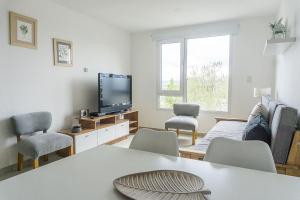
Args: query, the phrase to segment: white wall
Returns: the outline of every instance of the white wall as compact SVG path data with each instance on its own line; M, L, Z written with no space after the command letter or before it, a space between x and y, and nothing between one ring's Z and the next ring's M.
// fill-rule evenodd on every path
M104 72L130 74L130 34L114 27L99 22L91 18L68 9L46 0L0 0L0 168L7 166L14 163L16 159L16 153L13 146L16 142L9 119L12 115L29 112L46 110L52 112L53 117L52 130L56 130L70 126L72 115L77 113L82 108L89 108L92 110L97 110L97 72ZM38 19L38 49L34 50L9 45L8 24L8 11L13 11ZM53 66L52 39L54 37L73 41L74 49L74 67L70 68ZM89 71L86 73L82 72L84 67L88 67Z
M211 128L215 123L214 116L229 116L246 118L253 106L259 100L252 97L254 87L270 87L274 88L274 79L275 73L274 59L271 57L263 57L262 53L265 42L270 36L268 25L272 18L270 17L261 17L244 20L240 20L240 31L238 35L233 36L233 64L231 69L232 73L231 101L231 112L227 114L201 113L199 119L200 131L205 132ZM157 99L156 88L158 71L157 60L157 49L156 44L151 37L151 32L133 34L132 39L132 73L134 78L133 89L133 104L141 111L140 114L141 125L150 127L163 128L165 120L172 116L172 111L157 110ZM252 81L248 82L246 77L251 77Z
M289 35L292 37L297 37L297 42L290 47L284 54L277 57L276 85L277 91L277 95L278 99L291 106L296 108L300 111L300 95L299 86L300 64L300 57L299 59L300 53L300 4L299 0L284 0L280 10L279 17L283 17L287 21L289 28Z

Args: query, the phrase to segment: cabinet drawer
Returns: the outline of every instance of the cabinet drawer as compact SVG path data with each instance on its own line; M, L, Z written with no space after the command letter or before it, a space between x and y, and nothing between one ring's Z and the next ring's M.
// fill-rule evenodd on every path
M118 138L129 134L129 121L127 121L116 125L116 132L115 130L116 138Z
M75 145L76 153L78 153L92 148L97 146L97 133L98 132L94 131L92 132L91 132L77 136L75 138Z
M98 130L98 145L100 145L106 143L115 139L115 126L110 126L112 127L109 127L101 129Z

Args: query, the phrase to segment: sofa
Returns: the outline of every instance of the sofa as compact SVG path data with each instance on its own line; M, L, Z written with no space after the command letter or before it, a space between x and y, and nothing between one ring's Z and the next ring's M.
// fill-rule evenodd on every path
M297 176L300 176L300 131L296 131L298 118L297 110L271 98L270 96L263 96L261 102L262 105L266 108L267 114L267 119L271 134L271 144L270 146L278 173ZM243 140L243 137L248 120L242 119L216 117L216 124L204 137L199 139L197 144L188 148L180 148L181 157L202 160L211 140L216 137L223 137L238 140Z

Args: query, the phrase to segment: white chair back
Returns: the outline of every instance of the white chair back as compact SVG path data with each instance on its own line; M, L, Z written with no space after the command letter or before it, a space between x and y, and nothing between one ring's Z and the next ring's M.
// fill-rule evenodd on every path
M129 147L130 149L134 149L138 150L145 151L162 154L174 156L179 156L179 147L176 133L172 131L157 131L149 129L140 129L134 137Z
M212 140L206 152L204 159L205 161L227 165L258 170L276 173L275 163L269 146L265 143L261 141L239 141L221 137L217 137Z

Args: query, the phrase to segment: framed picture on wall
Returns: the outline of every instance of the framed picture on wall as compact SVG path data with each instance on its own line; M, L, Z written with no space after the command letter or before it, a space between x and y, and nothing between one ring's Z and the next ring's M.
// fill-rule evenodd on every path
M54 64L55 66L59 66L72 67L73 65L73 46L71 41L68 41L54 38L53 41L54 60Z
M9 13L10 37L10 44L22 47L31 48L37 48L37 20L11 11Z

